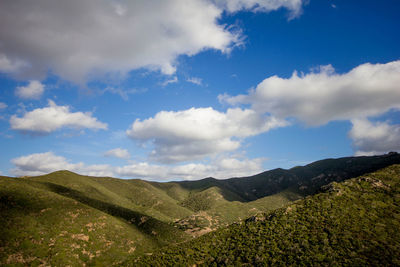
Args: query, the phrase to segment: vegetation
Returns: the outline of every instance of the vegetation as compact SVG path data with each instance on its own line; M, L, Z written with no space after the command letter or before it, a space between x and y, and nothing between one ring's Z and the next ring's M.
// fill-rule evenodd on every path
M119 264L128 258L133 259L172 244L179 244L179 248L169 248L154 255L162 255L159 264L166 263L163 259L184 264L197 263L206 257L205 264L223 264L222 257L226 264L266 262L271 263L268 259L282 259L288 252L281 251L268 257L253 253L271 246L286 235L290 237L299 230L294 226L308 213L320 209L312 203L303 207L297 203L292 209L301 211L301 217L289 218L279 222L292 232L281 231L282 236L277 236L272 239L265 238L273 221L264 219L272 214L276 218L287 216L286 209L268 213L306 197L305 201L310 201L309 195L320 191L322 187L334 181L338 182L400 162L400 155L393 153L381 156L334 159L325 160L287 170L277 169L249 177L220 180L209 178L197 181L158 183L134 179L126 180L107 177L92 177L79 175L68 171L60 171L41 176L16 178L0 177L0 261L0 265L97 265L112 265ZM238 259L237 251L226 260L223 255L230 248L223 245L249 248L241 248L250 260ZM394 237L396 233L387 232L385 228L394 226L399 218L395 216L390 224L385 222L381 232ZM308 239L299 245L293 245L296 251L306 242L318 242L305 234L296 238ZM331 209L342 209L351 204L351 199L335 204ZM342 227L348 227L352 220L359 220L350 214L343 219ZM387 207L386 198L371 204L366 199L365 204ZM374 218L365 207L359 207L370 220ZM313 216L317 222L330 212L321 210L320 217ZM178 254L191 255L187 261L180 261ZM257 244L259 236L264 238L261 245L256 248L250 244ZM398 202L398 194L391 191L393 203ZM141 265L151 262L151 258L141 258ZM327 230L330 223L340 223L326 218ZM379 227L381 221L368 221ZM204 242L208 244L204 249L199 245ZM193 243L182 243L194 238ZM389 214L379 214L382 219ZM214 251L214 245L222 248ZM366 195L354 196L363 199ZM362 238L371 238L363 233ZM241 238L248 240L242 244ZM324 190L337 190L330 187ZM216 230L210 235L201 236ZM170 253L171 249L179 254ZM130 259L129 264L136 263ZM391 184L382 180L385 185Z
M205 235L187 243L168 247L152 255L134 259L126 263L131 265L186 266L198 265L211 266L231 266L246 265L250 266L281 265L349 265L353 266L378 265L391 266L400 265L400 198L400 165L395 165L380 171L339 183L334 182L323 188L325 192L309 197L277 210L252 217L241 223L237 223L230 226Z

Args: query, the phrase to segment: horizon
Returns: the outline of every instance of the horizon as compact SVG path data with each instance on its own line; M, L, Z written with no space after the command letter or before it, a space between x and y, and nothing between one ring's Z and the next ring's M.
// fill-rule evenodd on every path
M291 169L305 167L314 163L328 160L332 160L348 158L371 157L378 157L387 156L400 153L391 151L385 154L362 156L351 156L336 158L326 158L317 160L303 165L299 165L288 168L284 168L278 167L271 169L262 171L258 173L251 174L247 176L239 176L229 177L221 179L210 176L197 179L187 180L172 179L168 180L163 180L157 181L144 179L140 178L130 177L122 178L109 176L105 176L87 175L65 169L62 169L43 174L35 176L14 176L8 178L31 178L49 175L60 172L69 172L80 176L84 176L96 178L107 178L125 180L140 180L150 182L166 183L170 182L174 183L179 182L187 182L198 181L208 179L221 180L225 180L247 178L255 176L271 171L277 170L281 170L290 171Z
M249 176L277 168L289 169L323 159L368 155L380 155L400 150L400 38L399 1L389 0L382 3L374 1L310 0L271 1L267 0L225 0L155 1L144 2L117 1L73 0L66 2L47 0L26 3L0 2L0 9L0 104L0 176L36 176L64 169L83 175L164 182L169 181L198 180L208 177L219 179Z

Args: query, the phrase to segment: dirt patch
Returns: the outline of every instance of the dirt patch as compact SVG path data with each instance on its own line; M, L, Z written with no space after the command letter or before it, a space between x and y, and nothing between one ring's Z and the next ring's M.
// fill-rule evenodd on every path
M288 206L285 212L285 214L286 214L290 213L293 209L293 208L289 206L289 208Z
M88 236L84 234L72 234L72 238L78 240L79 240L87 242L89 241L89 236Z
M215 229L213 229L209 227L205 227L207 228L199 229L196 231L190 232L190 230L186 231L188 233L193 235L191 236L197 237L205 234L210 232L214 230Z
M86 251L84 248L82 251L82 254L88 256L90 260L96 256L89 251Z
M80 249L80 245L79 244L75 244L75 243L71 245L71 248L74 249Z
M104 243L106 248L110 248L114 243L114 242L109 240L105 240Z
M89 233L90 232L91 232L95 230L95 224L91 223L89 223L85 225Z
M37 258L35 257L27 257L26 259L22 253L16 253L8 256L6 263L9 264L13 264L17 263L26 264L31 262L35 260Z
M63 231L58 235L61 237L62 237L68 234L68 232L67 231Z
M201 211L196 214L194 214L184 219L177 221L176 224L179 225L185 229L186 229L185 232L193 236L193 237L197 237L207 233L215 230L220 226L219 223L218 219L211 216L205 211ZM200 220L200 224L198 223Z
M79 215L78 211L77 213L70 212L67 213L72 219L76 219Z
M40 213L43 213L52 209L53 208L48 208L40 210Z
M361 181L365 181L371 183L372 186L376 188L381 188L385 190L389 190L390 188L390 186L385 184L381 180L369 177L363 177L362 176Z
M51 247L55 245L56 239L52 238L50 238L50 242L49 242L48 246Z

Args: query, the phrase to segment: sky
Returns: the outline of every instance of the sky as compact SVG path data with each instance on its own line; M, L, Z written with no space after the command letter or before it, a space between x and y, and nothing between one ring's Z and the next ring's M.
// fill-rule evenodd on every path
M157 181L190 180L212 177L220 179L252 175L273 168L289 168L326 158L382 154L400 149L400 1L312 0L77 0L64 1L44 0L29 1L1 0L0 6L0 175L15 176L39 175L64 169L86 175L144 179Z

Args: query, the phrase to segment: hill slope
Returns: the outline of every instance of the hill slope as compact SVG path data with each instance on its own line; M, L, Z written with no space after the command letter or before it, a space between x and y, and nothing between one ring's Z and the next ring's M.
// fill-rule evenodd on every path
M187 236L181 231L171 225L131 209L120 206L112 202L102 201L74 189L52 183L43 183L36 180L43 179L20 179L1 177L0 182L0 265L8 264L37 265L41 264L50 265L74 265L93 264L100 262L106 265L116 264L130 254L143 254L170 243L183 241ZM84 185L87 180L83 179L82 183L77 183L74 185Z
M382 170L355 178L339 183L335 182L323 187L325 192L301 200L281 209L250 218L244 222L232 225L228 227L203 236L182 245L168 247L148 257L143 257L139 260L133 260L128 264L135 265L183 265L187 266L195 264L208 266L213 264L222 265L294 265L382 265L387 266L400 265L400 196L400 165L394 165Z
M327 159L314 162L305 166L300 166L287 170L279 168L261 173L253 176L220 180L209 178L197 181L190 181L178 182L178 184L184 188L192 190L203 190L207 188L215 186L221 189L224 198L231 201L235 200L240 201L251 201L278 193L289 188L294 188L303 191L305 196L317 192L322 185L327 184L334 181L339 182L349 178L358 176L368 172L372 172L391 165L400 163L400 154L392 152L386 155L378 156L348 157L333 159Z
M338 182L386 167L391 165L400 163L400 154L394 153L380 156L360 157L348 157L336 159L328 159L315 162L302 167L296 167L288 170L278 169L264 172L250 177L234 178L223 180L208 178L197 181L189 181L154 184L168 193L169 188L184 190L190 190L186 198L182 203L188 208L194 210L194 214L177 222L189 233L196 236L205 233L207 229L212 230L225 226L258 213L277 209L293 201L318 192L322 186L334 181Z
M60 171L41 176L18 178L0 177L0 261L0 265L7 263L69 265L94 264L99 261L108 264L116 264L129 255L136 256L151 252L171 243L181 242L242 220L259 213L274 210L318 191L321 186L333 181L339 181L396 163L400 163L400 155L394 153L381 156L334 159L325 160L287 170L278 169L266 172L250 177L221 180L210 178L194 181L160 183L137 180L126 180L107 177L92 177L79 175L68 171Z

